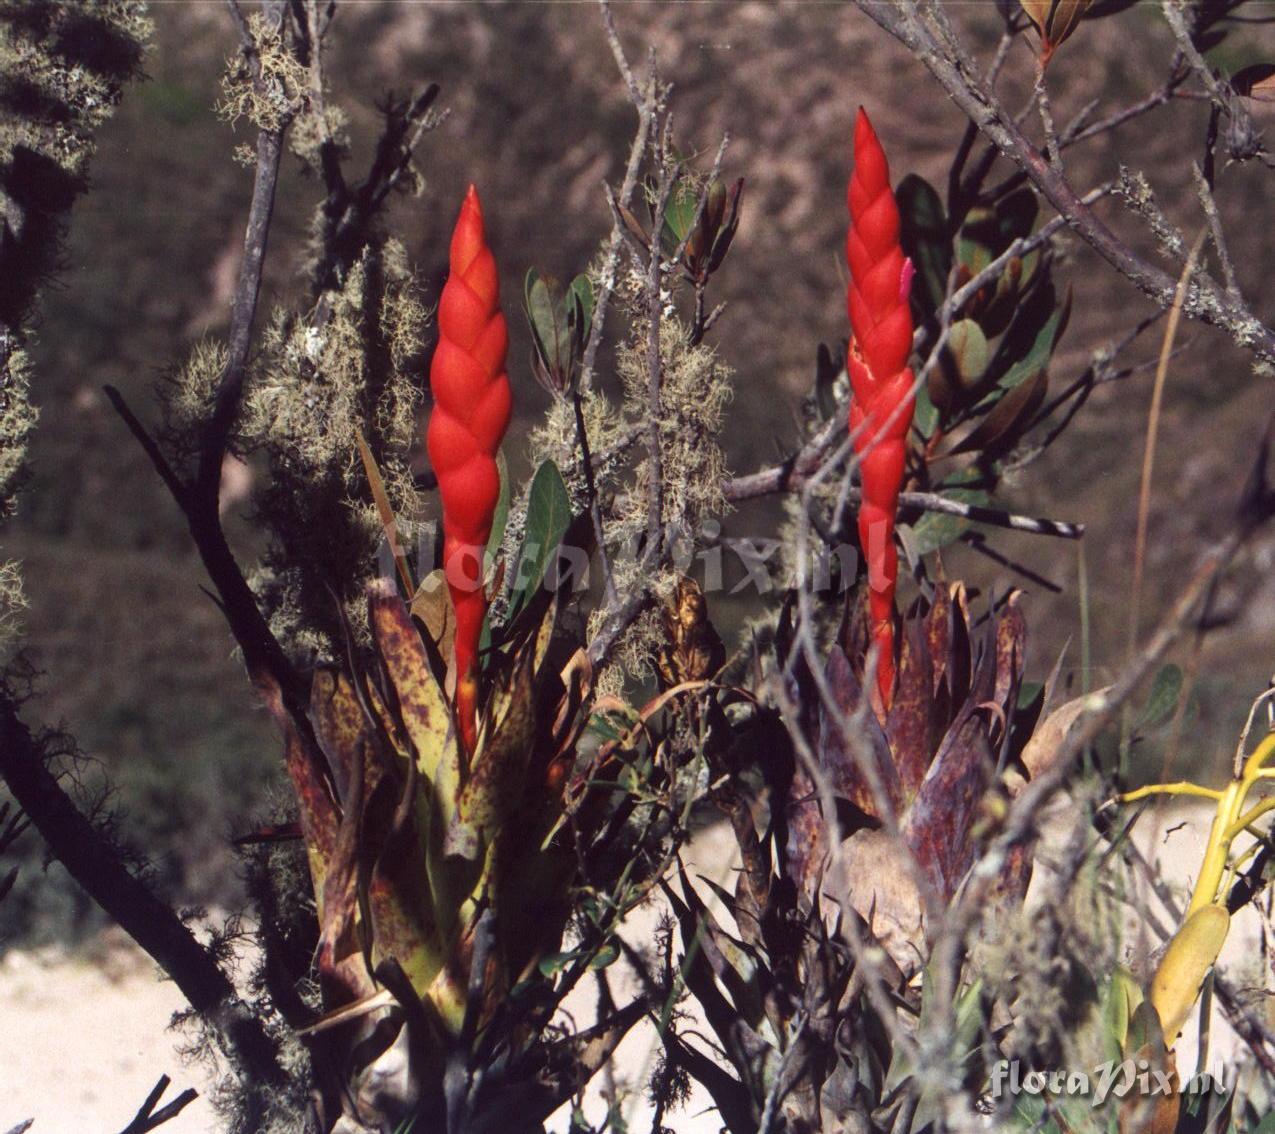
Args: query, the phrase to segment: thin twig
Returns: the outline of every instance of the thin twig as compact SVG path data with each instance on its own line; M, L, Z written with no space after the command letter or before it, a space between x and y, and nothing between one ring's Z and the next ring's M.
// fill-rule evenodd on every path
M1192 172L1199 198L1209 224L1209 229L1213 245L1221 267L1227 293L1233 302L1242 304L1243 298L1239 286L1234 266L1225 237L1219 212L1213 192L1200 167L1193 163Z
M577 387L571 391L570 397L574 412L577 440L581 453L581 460L585 481L591 520L597 545L597 549L603 572L605 601L609 607L615 607L618 603L612 568L606 545L599 496L595 480L593 461L588 438L581 391Z
M1202 83L1213 101L1221 109L1227 109L1227 93L1196 46L1183 14L1184 5L1175 0L1163 0L1161 7L1166 20L1176 40L1178 49Z
M642 159L647 147L651 128L659 103L659 85L653 62L648 78L646 93L639 88L616 32L609 0L598 0L604 27L611 50L638 115L638 127L630 148L618 201L625 208L629 207L635 190ZM589 336L583 353L580 380L581 391L587 391L591 388L595 374L597 354L602 341L610 300L616 286L619 254L625 227L617 212L614 218L602 269Z
M167 1104L155 1111L155 1108L172 1081L165 1073L159 1079L132 1121L122 1130L120 1134L146 1134L174 1118L188 1105L198 1097L198 1091L188 1088Z
M1036 100L1045 136L1045 151L1051 165L1060 172L1062 171L1061 150L1058 133L1054 121L1051 104L1049 99L1044 66L1038 63L1037 68L1035 87Z
M252 328L256 312L281 160L285 121L278 129L263 129L258 132L254 184L243 248L243 256L234 292L227 344L227 362L218 383L211 415L202 433L195 487L205 507L216 508L224 459L240 406L245 381ZM267 21L277 28L282 25L287 6L280 0L269 0L264 9ZM259 60L254 68L254 82L261 81Z
M668 159L666 147L662 140L659 145L660 173L655 196L646 283L646 300L647 332L646 355L648 412L647 520L648 540L662 555L664 486L663 481L663 438L664 419L662 395L663 366L660 336L664 304L663 293L664 266L661 240L666 210L675 182L675 168Z
M899 508L954 515L991 526L1072 540L1083 538L1084 524L1018 515L1001 509L965 503L930 492L903 492L899 494ZM810 462L802 460L800 453L797 458L785 464L727 481L723 488L723 495L728 502L736 503L783 491L798 490L806 484L815 469L802 469ZM846 491L846 499L855 504L862 500L862 489L851 486ZM824 449L821 444L813 447L817 450ZM822 432L817 439L823 441Z

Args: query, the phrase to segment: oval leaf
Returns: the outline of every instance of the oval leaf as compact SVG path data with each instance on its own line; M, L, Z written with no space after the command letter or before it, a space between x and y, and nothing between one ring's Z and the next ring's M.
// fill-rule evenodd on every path
M555 555L572 519L570 498L560 471L552 461L544 461L536 471L529 491L527 518L522 549L510 603L510 620L526 606L543 580L548 566Z
M960 319L952 325L943 358L944 365L955 375L961 386L967 389L977 384L986 372L990 355L987 339L980 326L971 319Z
M901 180L896 190L901 222L900 239L904 250L917 269L917 278L911 294L923 316L930 316L944 300L952 260L952 248L947 219L940 196L930 184L913 173Z

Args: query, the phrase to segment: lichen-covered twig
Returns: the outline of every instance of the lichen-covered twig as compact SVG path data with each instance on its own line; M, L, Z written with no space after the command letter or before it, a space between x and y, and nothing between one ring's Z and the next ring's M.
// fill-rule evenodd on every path
M640 88L618 37L609 0L598 0L608 44L638 115L638 125L627 159L624 176L617 200L623 207L628 208L636 187L638 175L660 100L659 86L653 63L648 76L645 91ZM580 379L580 389L587 392L591 387L595 373L597 354L602 341L609 304L614 291L624 228L623 222L617 214L614 219L604 259L589 336L584 349Z

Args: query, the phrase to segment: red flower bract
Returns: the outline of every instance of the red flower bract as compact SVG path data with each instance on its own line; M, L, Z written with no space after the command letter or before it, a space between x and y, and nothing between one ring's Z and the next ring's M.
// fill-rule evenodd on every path
M889 179L888 161L866 113L860 108L855 129L855 163L847 194L851 218L846 247L851 277L847 300L852 335L847 366L853 394L849 422L861 473L862 497L858 519L861 546L867 562L872 639L878 650L877 687L882 710L890 707L895 679L894 634L894 598L898 569L894 532L898 495L903 480L907 434L912 421L914 376L907 365L913 334L909 297L913 269L899 242L900 217Z
M499 308L499 287L495 259L486 243L481 206L475 188L471 185L458 217L450 245L450 273L441 295L438 312L439 340L429 371L434 404L426 436L429 458L438 481L443 513L444 548L443 564L456 618L454 657L457 676L456 707L461 738L472 753L476 739L478 645L487 604L483 583L483 556L499 494L499 474L495 459L511 414L511 393L505 366L508 338L505 320Z

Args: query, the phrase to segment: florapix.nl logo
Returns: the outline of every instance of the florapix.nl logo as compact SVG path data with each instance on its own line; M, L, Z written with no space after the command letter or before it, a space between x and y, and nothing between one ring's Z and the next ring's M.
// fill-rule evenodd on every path
M990 1095L993 1100L1024 1095L1087 1099L1096 1109L1109 1099L1121 1100L1127 1097L1150 1098L1175 1094L1187 1095L1222 1094L1228 1090L1221 1079L1206 1072L1200 1072L1183 1080L1145 1059L1126 1058L1096 1064L1090 1070L1038 1069L1023 1070L1018 1060L1000 1060L991 1068Z
M662 535L672 569L696 579L705 594L742 595L748 593L765 595L801 588L820 593L842 593L853 586L859 573L860 551L854 543L813 540L804 558L785 553L785 541L780 538L726 534L718 521L708 519L695 530L671 524ZM525 574L543 566L543 586L556 591L564 586L577 593L589 590L599 563L586 548L563 542L546 558L532 540L523 542L513 562L507 565L506 583L515 589L533 582ZM645 560L646 533L608 547L606 562L614 574L624 576ZM438 559L438 526L428 522L419 527L411 555L424 574ZM449 577L454 574L457 586L476 586L483 573L473 568L485 554L485 548L475 547L453 555ZM395 571L395 556L410 549L394 547L383 536L379 551L379 574L391 579Z

